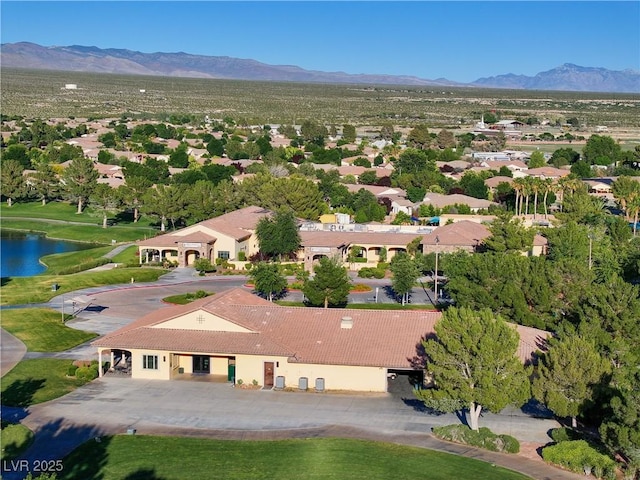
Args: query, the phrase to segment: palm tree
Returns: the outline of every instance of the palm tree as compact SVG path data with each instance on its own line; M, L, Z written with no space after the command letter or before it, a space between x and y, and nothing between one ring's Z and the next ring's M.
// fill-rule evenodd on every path
M529 186L530 190L534 195L534 211L533 218L536 219L537 211L538 195L541 189L541 179L537 177L529 177L530 181L529 182Z
M533 177L524 177L523 180L524 187L523 190L523 194L525 198L525 216L528 215L529 202L529 198L531 194L533 191Z
M548 212L547 203L548 194L554 190L555 185L553 180L549 178L544 178L546 179L541 179L541 188L544 195L543 200L545 220L548 216Z
M612 193L625 215L625 220L630 221L630 214L628 206L630 198L637 194L637 192L640 188L640 183L627 176L621 176L612 183Z
M563 177L558 180L558 185L559 189L558 191L561 195L560 209L562 212L565 197L568 192L572 194L576 192L580 187L585 186L582 180L572 175L568 175L570 176Z
M525 187L523 178L517 178L512 181L512 186L516 194L515 208L516 212L516 217L520 215L522 208L522 194Z
M633 235L636 236L637 232L638 219L640 212L640 184L636 184L639 185L631 193L626 200L626 207L628 211L629 217L633 214Z

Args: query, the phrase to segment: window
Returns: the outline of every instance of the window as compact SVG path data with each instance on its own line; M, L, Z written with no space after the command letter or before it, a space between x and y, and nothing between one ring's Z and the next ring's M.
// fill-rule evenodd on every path
M158 356L156 355L143 355L143 369L150 369L157 370L158 368Z
M230 258L229 251L219 251L218 254L218 258L222 259L227 260Z

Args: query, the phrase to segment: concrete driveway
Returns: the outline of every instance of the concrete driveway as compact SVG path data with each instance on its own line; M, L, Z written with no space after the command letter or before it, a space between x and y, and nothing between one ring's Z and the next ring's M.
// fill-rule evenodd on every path
M102 435L126 433L184 435L212 438L258 439L301 438L321 436L340 436L392 442L425 447L480 459L520 471L535 478L575 479L579 476L558 470L539 461L513 455L493 453L439 441L429 434L434 426L461 422L455 415L432 415L417 406L413 399L390 394L345 394L251 390L235 388L228 384L190 381L155 381L107 376L94 381L59 399L31 407L27 410L3 408L3 417L17 419L38 433L35 442L22 458L29 462L46 459L60 459L83 442ZM559 425L553 420L531 418L518 410L498 415L484 414L480 423L496 432L511 434L522 441L548 443L547 431ZM15 472L4 471L4 479L22 478Z

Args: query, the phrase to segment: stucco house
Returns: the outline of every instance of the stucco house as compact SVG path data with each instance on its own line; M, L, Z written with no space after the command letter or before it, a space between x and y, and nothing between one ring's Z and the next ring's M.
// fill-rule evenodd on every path
M487 209L492 205L497 206L498 204L488 200L480 199L461 194L455 194L447 195L431 192L427 192L422 202L424 205L431 205L437 208L441 209L458 204L459 205L467 205L472 212L477 212L480 210Z
M442 314L432 311L390 311L331 309L278 306L240 288L234 289L181 306L161 308L92 343L97 348L100 363L108 359L117 370L122 364L133 378L165 380L195 376L209 376L211 380L251 383L255 381L264 388L286 387L357 391L386 392L388 374L416 372L417 347L423 337L434 332L434 326ZM521 338L518 355L526 363L544 343L548 332L516 326Z
M213 262L218 258L229 260L237 259L240 252L244 252L247 257L258 252L259 247L255 229L261 218L271 215L272 211L256 206L249 206L224 215L200 222L189 227L152 238L138 242L140 263L159 262L166 261L177 262L179 266L189 266L198 258L206 258Z
M442 226L423 236L422 245L423 253L450 253L462 250L472 253L479 251L485 239L491 236L491 232L487 226L476 222L465 220ZM539 256L547 253L548 242L546 238L541 235L537 234L534 237L532 249L528 252L522 253L529 256Z

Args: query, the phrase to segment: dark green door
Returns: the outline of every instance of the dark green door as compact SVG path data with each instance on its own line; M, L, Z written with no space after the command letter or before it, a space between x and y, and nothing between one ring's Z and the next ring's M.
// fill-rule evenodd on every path
M228 376L227 380L231 382L234 382L235 380L235 364L229 364L228 367Z
M193 373L206 373L206 374L210 373L210 356L203 356L193 355Z

